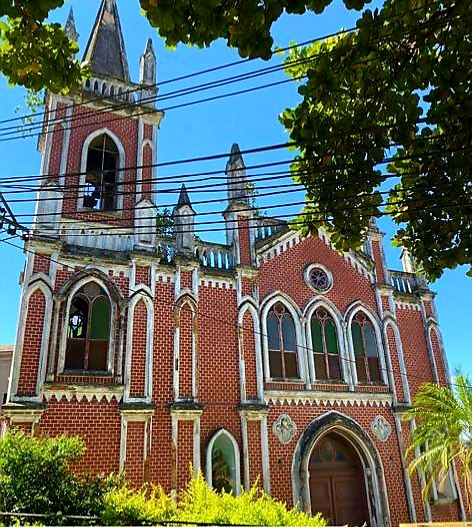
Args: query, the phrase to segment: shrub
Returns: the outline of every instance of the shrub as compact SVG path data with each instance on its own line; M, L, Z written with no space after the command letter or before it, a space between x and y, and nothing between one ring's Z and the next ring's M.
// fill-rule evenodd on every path
M9 431L0 442L0 510L5 512L26 513L46 515L47 519L41 518L41 522L50 523L62 523L62 517L70 515L93 516L100 512L106 491L114 484L114 478L102 478L86 474L80 475L74 474L69 465L80 458L85 451L85 444L79 437L32 438L19 431Z
M207 484L201 474L192 479L179 497L177 504L159 487L147 486L138 491L134 491L126 485L120 488L112 489L106 496L104 510L100 520L106 525L150 525L159 522L172 522L192 525L193 522L214 525L225 525L289 526L324 527L326 523L319 514L311 517L295 509L287 510L285 504L270 497L255 486L247 492L243 492L238 496L226 493L218 493Z

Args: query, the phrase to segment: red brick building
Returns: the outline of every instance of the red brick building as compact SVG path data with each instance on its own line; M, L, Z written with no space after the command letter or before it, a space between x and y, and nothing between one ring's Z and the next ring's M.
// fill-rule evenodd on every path
M205 243L194 236L194 213L185 187L174 210L174 237L161 237L156 233L155 176L157 137L163 113L155 107L156 58L150 41L142 57L139 84L131 82L115 0L103 0L84 55L93 72L80 93L67 96L49 95L40 147L43 157L35 227L27 243L20 316L8 402L3 410L9 424L39 435L80 434L89 446L83 464L97 473L124 470L136 484L152 480L177 493L189 478L189 465L202 470L211 485L237 492L257 481L274 496L310 511L320 510L335 524L387 526L409 521L463 518L463 506L455 474L440 488L434 488L429 503L421 502L421 477L407 475L402 457L413 424L401 422L399 416L423 381L448 382L449 376L431 292L404 254L404 272L387 269L380 233L373 222L363 251L338 254L324 232L304 239L274 219L260 218L249 204L244 163L238 147L234 144L226 168L228 177L227 244ZM76 30L71 17L66 28L73 39Z

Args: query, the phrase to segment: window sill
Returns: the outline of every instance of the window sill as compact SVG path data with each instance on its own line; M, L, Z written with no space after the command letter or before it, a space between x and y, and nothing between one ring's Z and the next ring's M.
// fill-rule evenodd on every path
M80 206L78 207L77 208L77 212L80 213L92 213L100 216L114 218L119 218L123 217L121 211L106 211L89 207Z
M112 376L112 372L108 371L98 370L64 370L58 375L61 376L91 376L106 377L110 377Z
M110 372L83 370L66 370L55 376L54 382L63 384L84 385L97 385L95 386L104 385L118 385L123 383L116 383L114 375Z

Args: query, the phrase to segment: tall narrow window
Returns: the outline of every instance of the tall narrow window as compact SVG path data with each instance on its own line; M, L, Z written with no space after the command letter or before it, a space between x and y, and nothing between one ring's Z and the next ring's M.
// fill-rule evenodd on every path
M287 311L283 303L277 302L270 310L267 317L267 327L269 350L269 356L270 372L271 378L286 379L299 379L299 370L297 360L296 332L293 318Z
M358 312L355 316L352 322L352 335L356 365L357 377L360 382L378 382L382 381L380 370L380 365L377 342L375 331L373 326L364 313Z
M322 380L337 380L341 379L341 373L339 355L338 338L335 324L333 319L324 308L319 307L312 316L311 323L311 333L314 358L316 378Z
M87 154L87 160L85 182L84 203L84 207L104 211L112 211L116 209L116 198L118 177L117 172L119 165L119 153L116 145L112 139L106 134L102 134L94 139L90 144Z
M69 370L75 370L106 371L110 332L111 306L108 298L100 287L95 282L90 282L79 289L72 299L67 322L67 340L64 369Z

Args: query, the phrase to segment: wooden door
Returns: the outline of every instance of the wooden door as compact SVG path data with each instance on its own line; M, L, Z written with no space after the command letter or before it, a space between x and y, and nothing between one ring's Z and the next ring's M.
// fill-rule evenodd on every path
M352 527L360 526L365 523L369 526L369 518L364 475L362 464L357 454L349 443L333 433L321 439L315 446L309 463L310 477L310 484L311 506L313 513L320 512L328 521L328 525L348 525Z

